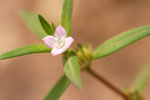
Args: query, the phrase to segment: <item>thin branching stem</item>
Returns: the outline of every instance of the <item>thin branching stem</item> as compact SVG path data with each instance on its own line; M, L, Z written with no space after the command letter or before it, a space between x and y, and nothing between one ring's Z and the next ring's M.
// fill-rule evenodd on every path
M119 89L108 81L100 75L99 75L90 68L87 68L87 72L94 77L99 81L106 85L106 86L119 95L126 100L128 100L129 97Z

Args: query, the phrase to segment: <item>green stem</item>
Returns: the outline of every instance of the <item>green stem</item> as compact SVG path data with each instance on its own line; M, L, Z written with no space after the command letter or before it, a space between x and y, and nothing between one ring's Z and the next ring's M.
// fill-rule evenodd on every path
M119 89L113 85L108 81L104 78L96 73L90 68L87 68L87 72L94 77L99 81L106 85L106 86L119 95L126 100L128 100L129 97L125 94Z

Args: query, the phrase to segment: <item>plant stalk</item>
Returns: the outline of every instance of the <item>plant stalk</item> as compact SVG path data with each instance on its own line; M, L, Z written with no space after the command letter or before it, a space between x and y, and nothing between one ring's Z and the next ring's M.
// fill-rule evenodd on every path
M94 77L99 81L106 85L106 86L119 95L126 100L128 100L129 97L119 89L113 85L108 81L100 75L99 75L90 68L87 68L87 72Z

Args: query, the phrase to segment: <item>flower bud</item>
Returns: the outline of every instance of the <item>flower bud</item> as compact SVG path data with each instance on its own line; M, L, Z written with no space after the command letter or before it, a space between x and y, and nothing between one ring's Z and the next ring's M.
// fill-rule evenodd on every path
M81 70L83 70L89 67L90 67L92 59L92 50L88 45L84 45L82 46L81 44L77 50L77 55L79 59L80 67L81 65Z

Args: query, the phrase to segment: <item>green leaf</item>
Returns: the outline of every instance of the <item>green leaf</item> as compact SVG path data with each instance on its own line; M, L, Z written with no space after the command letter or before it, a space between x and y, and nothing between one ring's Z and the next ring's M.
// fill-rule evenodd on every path
M52 21L51 26L53 33L55 32L56 26Z
M150 35L150 26L146 26L142 27L130 30L126 32L124 32L106 41L100 45L94 50L93 55L93 59L96 59L101 58L105 56L107 56L121 49L122 48L123 48L136 41Z
M59 98L64 92L70 84L70 82L64 74L57 82L49 92L43 100L58 100Z
M41 25L45 31L48 35L53 35L53 32L51 27L49 23L40 15L38 15L39 20L41 24Z
M142 92L143 91L150 76L150 65L146 65L139 74L136 80L135 81L134 85L135 89L139 92Z
M66 30L67 31L67 35L70 36L71 27L71 23L72 11L73 0L64 0L63 6L62 9L61 24Z
M67 50L69 51L64 54L64 60L65 58L64 63L64 71L66 75L68 78L69 79L77 86L80 88L82 87L82 84L80 76L80 70L79 66L78 59L74 51L72 50Z
M22 56L35 53L40 53L49 52L52 50L45 45L43 44L34 44L32 45L27 46L19 48L18 48L14 50L9 51L1 55L0 56L0 60L11 58L15 57Z
M36 16L31 13L26 11L22 11L21 13L20 11L20 14L24 20L25 20L28 25L37 35L39 37L42 39L43 38L46 36L47 36L47 35L41 26L39 21L37 17L38 16Z

